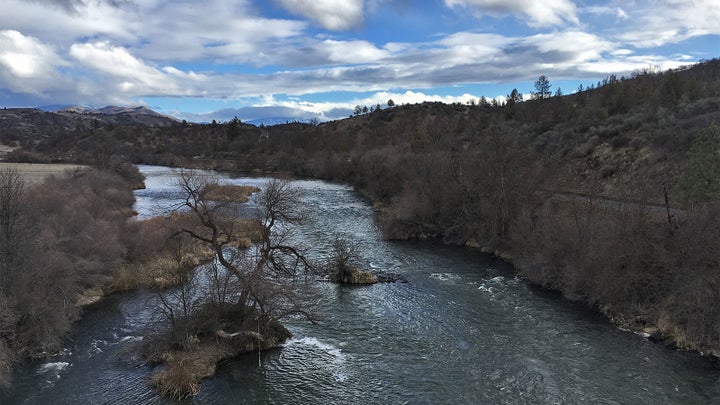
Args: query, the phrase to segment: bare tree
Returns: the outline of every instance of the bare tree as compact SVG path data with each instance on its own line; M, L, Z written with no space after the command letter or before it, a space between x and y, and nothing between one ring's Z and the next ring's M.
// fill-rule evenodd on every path
M202 304L198 291L197 281L192 270L193 264L186 260L189 249L189 237L184 234L176 234L167 240L166 248L173 263L173 270L166 276L173 279L167 281L176 288L157 293L161 305L159 309L163 318L169 320L173 331L178 339L184 345L191 342L191 326L188 321L195 310Z
M357 244L350 241L344 237L336 237L333 243L331 250L332 254L327 263L328 272L331 280L339 282L343 282L348 279L349 275L353 272L354 267L360 258Z
M190 210L191 215L190 220L179 232L184 233L206 244L215 251L217 259L224 268L240 280L245 277L240 270L232 261L225 248L239 245L242 235L238 235L237 225L230 215L232 205L231 201L223 202L213 201L208 198L207 192L211 185L216 184L216 181L191 171L181 171L178 183L185 196L182 206Z
M20 250L23 244L23 237L24 233L22 229L26 223L24 219L25 214L23 208L25 206L26 190L25 182L17 170L13 169L6 169L0 175L0 285L8 286L7 278L16 266L21 258Z
M263 215L262 239L260 247L260 257L257 265L258 271L262 268L277 275L281 274L296 277L299 271L306 273L313 271L313 267L304 254L297 246L293 246L291 240L293 226L301 224L305 216L300 204L301 191L293 187L285 180L272 179L267 183L263 192L259 195L258 202Z
M16 332L15 327L17 319L17 314L9 300L4 293L0 291L0 338L0 366L0 387L4 387L10 385L11 375L11 365L18 359L12 348L10 343L13 339Z
M241 242L247 239L246 231L237 215L237 201L214 201L209 199L206 191L218 183L194 172L185 171L180 173L179 184L185 195L183 204L190 212L189 219L177 232L191 237L209 246L216 253L216 263L210 264L209 273L211 284L209 301L225 306L231 297L234 301L232 308L244 315L271 322L292 314L299 314L311 319L310 315L303 307L294 291L293 284L300 272L306 273L313 271L313 267L300 249L292 243L292 226L301 223L303 216L300 208L300 192L286 181L270 180L256 199L261 215L258 243L253 247L247 248ZM224 337L238 335L224 333L221 329L217 335Z

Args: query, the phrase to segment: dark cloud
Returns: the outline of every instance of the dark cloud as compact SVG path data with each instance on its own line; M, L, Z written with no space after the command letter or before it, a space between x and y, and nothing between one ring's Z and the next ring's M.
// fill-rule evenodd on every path
M353 109L349 108L333 108L324 112L324 115L330 119L337 119L346 117L352 115L353 111Z

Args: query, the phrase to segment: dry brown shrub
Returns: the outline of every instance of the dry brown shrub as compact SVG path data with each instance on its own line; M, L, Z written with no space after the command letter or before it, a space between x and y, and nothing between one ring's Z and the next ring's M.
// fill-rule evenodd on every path
M180 399L197 394L200 389L200 383L201 377L196 374L194 365L191 360L184 356L180 355L168 355L166 360L167 364L167 368L155 374L151 377L151 381L161 395L172 397L170 398Z
M163 250L167 240L172 235L171 219L167 217L157 217L149 219L129 222L125 234L124 242L128 249L126 257L130 262L146 260L150 257L155 256L157 252Z
M179 255L165 251L157 252L157 255L135 263L121 265L114 272L114 287L119 290L130 290L141 286L149 288L166 289L178 285L183 278L181 273L189 271L195 267L214 258L215 253L206 246L195 244Z
M690 274L679 289L670 296L665 304L658 321L658 326L664 336L671 338L679 347L696 350L707 351L720 355L720 301L717 294L720 289L720 277L707 275L701 276Z
M165 289L177 285L182 278L178 272L188 271L200 264L212 260L216 253L207 244L181 234L179 229L192 229L203 233L203 228L190 213L177 212L165 217L158 217L146 220L131 222L126 227L124 237L127 248L126 263L117 267L114 274L116 289L127 290L141 286L151 288ZM261 238L262 225L259 220L228 218L221 223L224 229L231 229L235 237L233 246L243 249L249 248L253 242Z
M716 204L707 204L685 212L676 231L669 240L668 248L674 255L669 271L673 277L672 293L663 304L659 326L664 334L672 337L680 347L710 351L720 354L720 248L720 207Z
M428 218L432 217L432 206L424 194L408 188L404 188L397 196L393 198L389 206L382 208L380 212L379 219L380 226L384 237L391 240L404 240L421 237L426 234L431 222Z
M262 224L260 220L256 219L252 219L232 218L232 224L233 228L240 237L239 248L245 248L249 247L252 241L259 241L262 237Z
M143 278L138 275L138 268L135 266L131 266L124 264L116 268L113 275L114 279L114 289L122 291L128 291L136 288L144 284Z
M245 248L249 247L251 242L260 240L262 237L262 224L260 220L256 219L247 219L230 216L216 219L218 226L225 232L232 235L238 240L237 247L241 248ZM188 229L193 231L198 234L204 234L206 230L193 214L186 212L176 212L167 217L167 225L174 233L178 233L182 229ZM196 244L202 244L202 242L197 241Z
M114 275L116 288L122 290L129 290L140 286L163 289L177 285L182 278L180 273L189 271L198 265L213 259L215 254L207 245L178 234L176 229L190 217L186 214L174 214L167 217L158 217L141 221L136 221L128 225L127 239L128 252L126 256L126 263L116 268Z
M575 201L567 201L547 208L533 217L526 217L520 220L514 232L516 236L514 243L518 248L516 253L522 273L534 283L560 291L568 298L588 303L604 310L606 314L613 317L630 319L634 315L641 315L649 308L657 307L667 294L671 284L671 277L668 273L667 255L663 251L663 240L666 236L666 224L659 221L644 208L631 206L611 207L606 204Z
M159 392L163 395L178 399L197 394L200 388L200 383L202 379L213 376L216 370L217 363L244 353L275 348L289 337L290 333L278 322L265 319L258 324L258 320L249 317L239 324L235 322L224 322L225 326L232 330L248 331L252 334L256 330L260 332L262 341L246 334L234 337L226 333L224 337L218 335L217 331L222 330L216 322L202 323L202 330L195 330L200 338L193 335L190 339L193 343L185 346L184 350L172 350L159 353L150 353L150 358L165 363L166 367L151 377L151 383L156 386ZM206 318L202 312L194 317ZM165 350L161 347L154 350ZM215 310L212 308L204 308L208 310ZM232 317L237 320L236 316Z

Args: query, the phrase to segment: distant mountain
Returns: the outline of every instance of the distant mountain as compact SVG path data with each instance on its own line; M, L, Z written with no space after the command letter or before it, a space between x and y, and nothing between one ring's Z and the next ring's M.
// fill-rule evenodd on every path
M157 112L144 106L125 107L113 106L108 106L99 108L89 112L91 113L109 114L110 115L128 113L135 114L139 114L161 116L165 116Z
M37 110L48 112L68 113L89 114L104 114L111 115L127 113L138 114L161 116L166 116L144 106L116 106L110 105L100 108L88 105L54 104L56 105L45 105L36 107Z
M136 114L168 117L167 116L164 115L144 106L132 106L128 107L124 106L113 106L111 105L99 108L86 105L49 105L45 106L37 107L37 109L50 112L88 114L104 114L108 115L125 114ZM172 116L167 118L175 119Z
M108 106L100 109L89 106L48 105L36 108L10 108L0 109L0 143L11 144L16 141L23 143L38 142L46 138L69 133L81 133L85 131L123 126L166 127L180 125L179 119L163 115L143 106L131 107L124 107Z
M57 114L90 116L107 124L122 125L134 125L163 126L174 125L180 121L176 118L161 114L151 109L144 106L133 106L129 107L121 106L108 106L97 108L90 106L78 105L80 106L70 106L57 111Z

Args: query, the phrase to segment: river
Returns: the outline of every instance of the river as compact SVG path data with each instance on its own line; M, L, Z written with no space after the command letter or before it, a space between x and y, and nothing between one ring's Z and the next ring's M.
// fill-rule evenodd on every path
M347 186L317 181L294 181L304 192L304 204L310 213L307 224L300 228L298 238L320 259L336 235L343 233L359 243L360 253L369 268L401 274L409 282L353 287L317 282L320 299L313 312L322 320L316 325L296 318L285 321L293 336L281 349L251 354L221 364L215 377L204 381L200 394L182 403L368 404L372 403L411 404L523 404L597 403L606 404L703 404L720 402L720 372L710 360L693 353L676 351L615 328L596 313L557 296L528 286L504 263L470 248L445 246L435 242L390 242L382 240L369 203ZM149 404L174 402L157 396L146 383L153 369L143 364L135 349L143 335L157 326L153 310L157 294L147 291L113 295L88 310L69 338L62 353L48 360L26 363L15 375L13 388L0 392L0 403L57 404ZM173 184L174 171L169 168L142 166L148 189L136 191L136 209L142 218L161 214L180 197ZM262 186L264 178L232 178L220 174L222 182Z

